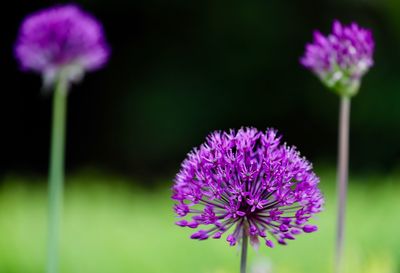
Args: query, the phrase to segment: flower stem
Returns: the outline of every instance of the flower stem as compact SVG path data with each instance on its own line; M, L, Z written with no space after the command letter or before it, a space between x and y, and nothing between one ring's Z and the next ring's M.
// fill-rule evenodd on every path
M241 257L240 269L240 273L246 273L247 254L248 242L248 236L243 232L242 244Z
M67 84L64 80L59 80L55 89L53 96L53 109L52 124L51 141L50 156L49 179L48 200L49 198L48 225L47 265L47 273L57 273L59 270L59 252L60 230L60 221L62 209L64 174L64 159L66 116L67 94Z
M340 106L339 128L338 159L338 181L337 188L339 201L338 202L337 234L336 241L336 255L335 272L338 273L342 272L343 268L343 260L344 238L345 214L346 202L347 190L348 178L349 144L349 137L350 105L350 98L342 95Z

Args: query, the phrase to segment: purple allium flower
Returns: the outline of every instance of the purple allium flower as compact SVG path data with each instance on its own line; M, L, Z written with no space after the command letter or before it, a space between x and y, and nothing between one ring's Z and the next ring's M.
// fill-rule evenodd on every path
M316 231L318 227L307 224L311 217L322 210L324 200L318 187L319 179L312 170L312 165L293 148L280 143L281 138L274 129L270 129L265 132L260 132L253 128L243 128L238 131L222 132L217 131L208 136L205 143L191 151L188 155L175 179L172 198L177 201L174 208L177 215L183 219L177 222L178 226L201 229L192 234L191 239L205 240L211 237L217 239L221 237L223 233L228 232L227 240L231 246L239 242L244 235L249 236L252 244L257 246L260 238L265 241L267 247L273 247L272 239L281 244L286 244L286 240L292 240L297 235L303 232L307 233Z
M42 74L45 85L53 84L60 76L69 81L79 81L83 76L86 71L92 71L100 68L107 62L110 50L106 42L101 24L91 15L83 11L75 5L65 5L63 6L58 6L39 11L27 17L23 22L19 32L15 47L15 55L19 62L22 70L31 70Z
M326 37L318 31L314 31L314 39L313 43L307 44L305 53L300 61L303 66L310 69L330 88L342 95L349 96L355 95L359 88L362 76L366 73L373 64L374 42L371 31L363 28L354 23L348 26L343 26L337 19L333 24L332 33Z

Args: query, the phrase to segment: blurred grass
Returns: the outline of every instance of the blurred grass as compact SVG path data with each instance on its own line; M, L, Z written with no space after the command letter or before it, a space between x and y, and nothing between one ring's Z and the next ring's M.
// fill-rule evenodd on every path
M62 247L62 273L122 273L126 272L145 273L171 272L176 273L219 273L238 272L239 254L238 248L230 248L224 240L209 240L200 242L187 239L191 231L172 225L175 220L171 207L169 183L164 187L151 190L131 186L131 181L94 172L85 172L68 177L65 198ZM383 177L354 178L350 182L347 222L346 251L347 273L392 273L399 272L400 258L400 238L399 234L400 218L400 175ZM43 273L45 257L46 207L45 183L33 183L38 179L9 176L2 181L0 188L0 273ZM250 261L265 261L271 265L274 273L296 273L331 272L334 240L336 206L334 182L335 176L331 171L320 171L321 184L327 200L326 209L315 221L319 226L319 232L300 236L285 247L281 246L271 249L261 246L258 252L250 250Z

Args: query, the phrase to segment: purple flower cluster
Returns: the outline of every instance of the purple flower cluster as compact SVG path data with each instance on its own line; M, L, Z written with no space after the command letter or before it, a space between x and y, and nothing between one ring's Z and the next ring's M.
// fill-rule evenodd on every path
M318 31L314 31L314 39L313 43L307 44L305 53L300 61L303 66L310 69L330 88L342 95L351 96L357 93L359 88L362 76L366 73L373 64L374 42L371 31L360 27L355 22L348 26L344 26L338 21L334 21L332 31L333 33L326 37Z
M102 26L95 18L83 11L74 5L66 5L49 8L35 13L27 17L24 21L21 26L15 47L15 54L20 63L21 68L25 70L31 70L42 74L46 84L52 84L59 77L64 77L69 81L77 81L82 77L85 71L92 71L100 68L107 62L110 50L105 40Z
M175 179L172 198L177 201L174 208L177 215L183 219L175 223L180 226L195 229L201 226L206 226L191 235L192 239L204 240L210 238L217 239L233 227L233 231L227 236L227 240L232 247L244 236L249 236L252 244L257 246L260 238L265 241L266 246L273 247L273 238L280 244L286 244L286 240L294 240L295 236L303 232L308 233L316 231L317 227L307 223L311 217L322 210L324 200L318 187L319 179L312 170L312 165L293 148L280 143L281 138L274 129L270 129L265 132L260 132L253 128L243 128L238 131L222 132L217 131L208 136L206 142L196 149L189 153Z

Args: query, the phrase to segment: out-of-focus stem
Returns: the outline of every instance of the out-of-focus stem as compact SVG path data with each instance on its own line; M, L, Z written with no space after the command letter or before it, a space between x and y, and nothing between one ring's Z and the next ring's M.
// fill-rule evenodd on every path
M345 224L345 217L347 193L348 176L349 146L349 134L350 126L349 128L350 116L350 97L342 96L340 104L339 125L338 159L338 178L337 176L338 208L337 228L336 247L335 273L341 273L343 269L344 238Z
M247 232L243 231L242 246L241 255L240 272L241 273L246 273L247 256L248 240L248 235L244 234Z
M52 127L51 138L50 157L48 195L49 200L48 217L47 267L46 272L49 273L55 273L59 272L59 252L60 230L60 223L62 210L64 175L64 160L65 138L66 117L67 95L67 83L63 80L59 80L55 89L53 96L53 106Z

